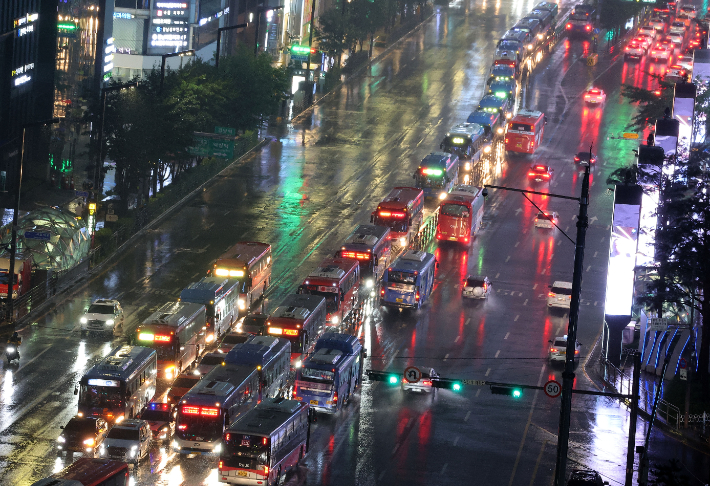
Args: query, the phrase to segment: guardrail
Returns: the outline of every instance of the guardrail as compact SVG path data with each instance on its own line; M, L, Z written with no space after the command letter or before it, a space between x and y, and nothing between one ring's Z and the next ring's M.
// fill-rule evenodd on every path
M438 221L439 207L422 222L416 236L411 239L408 249L421 250L435 237Z

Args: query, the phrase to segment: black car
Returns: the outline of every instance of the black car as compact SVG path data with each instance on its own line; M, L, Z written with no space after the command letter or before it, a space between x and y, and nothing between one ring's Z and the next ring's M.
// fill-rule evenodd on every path
M95 457L96 451L105 438L108 431L108 424L104 419L95 417L77 417L71 419L66 426L61 427L62 431L57 440L57 449L59 453L66 451L69 453L78 452L85 454L90 457Z
M255 335L266 335L266 322L269 315L263 314L256 313L258 314L250 314L244 317L243 321L238 328L239 331Z
M603 481L598 472L591 470L572 470L570 477L567 483L567 486L602 486L610 484L606 481Z
M592 153L590 158L590 151L581 151L576 154L574 158L574 162L585 165L589 165L591 160L591 163L596 163L598 159L596 154Z

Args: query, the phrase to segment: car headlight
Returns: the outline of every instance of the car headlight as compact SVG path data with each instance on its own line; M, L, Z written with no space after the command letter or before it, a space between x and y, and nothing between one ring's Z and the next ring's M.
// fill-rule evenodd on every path
M512 119L512 113L506 113L506 118L510 119L511 117Z
M173 440L171 444L171 446L175 449L179 449L179 445L177 441L175 440Z
M300 368L302 366L302 362L303 361L299 360L295 362L295 368Z
M407 243L407 238L405 237L401 237L399 241L400 242L400 246L405 247Z
M466 162L465 165L465 169L466 171L470 171L471 169L471 164L470 162Z
M491 151L492 150L490 145L489 145L485 147L483 151L485 152L483 153L490 153Z
M194 375L200 376L201 374L199 370L197 369L196 368L193 372Z
M91 438L83 441L83 444L90 447L93 447L95 443L95 439Z
M213 452L216 453L220 453L221 451L222 445L223 444L219 443L213 448Z
M370 278L366 280L366 287L370 288L374 287L374 280L371 278Z
M99 454L102 456L106 454L106 448L102 445L99 450Z
M446 192L442 192L441 194L440 192L439 199L442 200L446 199L447 195L447 193Z
M80 321L82 324L86 324L88 321L86 317L82 317L81 316Z
M246 308L246 304L245 300L240 298L239 300L238 298L238 306L240 310L245 310Z
M16 350L15 347L11 346L9 346L6 348L6 352L9 353L15 353Z
M333 315L331 319L332 324L337 324L339 323L339 319L337 315Z
M502 134L504 131L502 127L500 127L497 129L497 133Z
M61 443L65 443L66 441L66 440L63 436L59 436L57 439L58 442Z
M114 325L115 322L114 319L110 319L105 322L106 325Z

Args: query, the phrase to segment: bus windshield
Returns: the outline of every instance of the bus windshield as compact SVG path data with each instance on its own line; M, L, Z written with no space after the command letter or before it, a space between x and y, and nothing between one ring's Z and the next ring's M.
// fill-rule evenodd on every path
M180 435L183 439L191 440L198 436L201 437L212 438L221 434L223 430L222 416L218 415L212 418L208 418L196 415L181 414L178 423L178 428Z
M440 188L444 187L445 181L443 176L434 176L432 177L418 173L417 178L421 187L434 188Z
M174 360L176 356L177 347L175 342L161 343L163 342L156 342L154 341L150 347L156 351L158 360Z
M511 131L532 132L533 130L532 126L528 124L520 123L511 123L509 127L509 131Z
M447 216L458 217L468 217L469 215L468 209L466 206L458 204L446 204L441 207L441 215Z
M388 282L393 283L412 284L416 284L416 275L411 273L398 271L388 271Z
M498 48L502 50L506 50L513 51L517 50L519 46L518 42L514 40L504 40L506 39L499 41Z
M304 381L319 382L323 382L327 383L332 384L334 379L334 372L325 370L321 370L310 368L302 368L301 373L301 377Z
M268 464L269 454L270 448L268 438L264 437L240 434L234 434L229 431L225 449L221 454L221 457L242 457L256 459L258 464Z
M326 302L326 313L332 313L337 312L338 308L338 294L331 292L322 292L315 290L311 288L313 286L304 286L302 289L302 293L306 294L318 296L325 298Z
M89 407L116 409L121 408L122 404L121 393L119 387L108 387L88 385L81 385L81 403Z
M374 223L380 226L387 226L395 232L407 232L407 222L400 219L396 219L384 218L377 216Z

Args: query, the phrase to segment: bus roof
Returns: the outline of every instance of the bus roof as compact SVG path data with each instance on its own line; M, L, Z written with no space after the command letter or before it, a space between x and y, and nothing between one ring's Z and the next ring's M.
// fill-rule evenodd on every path
M304 283L308 286L308 279L314 278L338 281L349 274L354 268L359 266L359 262L356 260L348 258L325 258L314 271L309 274Z
M490 127L496 123L500 115L499 113L490 113L482 110L478 110L471 113L468 117L467 122L470 123L476 123L482 125L486 125ZM506 65L505 65L505 67L511 67Z
M412 272L421 272L434 261L435 255L422 251L408 250L397 259L389 268L389 270Z
M325 332L318 340L315 345L315 350L324 349L336 349L342 351L343 353L352 355L359 351L363 347L357 337L353 335L333 332Z
M100 379L112 378L129 379L134 372L143 367L146 361L153 360L157 360L156 351L150 348L139 346L135 346L124 345L115 348L97 364L87 371L81 381L97 378Z
M270 437L272 433L278 430L290 418L299 412L308 409L309 405L295 400L288 400L281 398L270 398L264 400L254 408L243 415L229 426L229 432L266 437Z
M276 318L287 318L301 320L305 320L320 307L325 305L325 298L317 295L299 294L292 294L287 296L275 310L269 315L269 319Z
M281 353L286 348L285 353L290 354L291 343L287 340L271 336L255 336L242 343L236 344L225 356L224 361L229 364L256 365L264 366Z
M79 458L78 460L48 478L42 479L32 484L32 486L61 486L90 485L100 483L112 475L118 472L125 471L125 477L128 478L129 474L129 468L127 463L112 460L96 458Z
M171 327L176 329L185 324L192 322L200 313L204 313L205 309L204 305L190 302L168 302L160 307L152 314L148 318L144 320L140 327L155 325L159 325Z
M217 366L212 369L187 392L181 400L180 404L203 405L213 405L218 402L223 403L225 399L231 396L244 382L249 380L253 375L258 373L255 366L246 366L231 364L224 364L221 366Z
M248 267L254 263L265 254L271 252L271 245L266 243L246 241L248 242L238 242L230 248L222 255L217 260L213 265L214 270L221 264L231 268L238 267ZM217 275L224 276L243 277L245 275L233 275Z
M433 152L424 158L419 165L419 167L434 167L447 168L453 163L457 162L457 158L451 154L443 152Z
M222 296L238 288L241 284L240 280L230 279L226 279L222 277L206 277L199 281L193 283L181 291L180 298L181 302L189 302L207 305L216 302Z
M477 123L472 123L466 122L455 125L451 128L447 134L447 137L454 136L462 136L470 138L472 141L484 134L484 129L481 125Z
M357 226L353 232L346 238L341 248L342 250L351 249L359 249L363 246L372 249L381 241L388 238L391 231L388 227L372 225L362 224Z
M475 186L459 184L454 187L444 200L442 200L441 205L442 205L448 202L465 200L472 201L482 193L482 188Z
M544 116L543 112L524 109L521 109L510 121L511 123L516 122L531 123L535 123Z
M378 209L398 209L402 210L412 208L414 205L417 199L421 198L423 201L423 190L418 188L410 187L394 187L387 197L378 205Z

